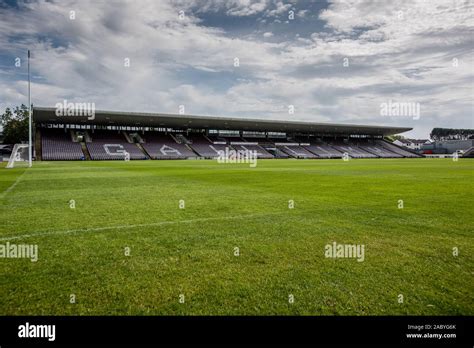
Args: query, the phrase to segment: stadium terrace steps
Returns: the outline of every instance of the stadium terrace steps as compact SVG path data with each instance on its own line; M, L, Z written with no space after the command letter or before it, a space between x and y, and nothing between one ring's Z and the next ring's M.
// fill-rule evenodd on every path
M267 152L271 153L274 157L275 158L281 158L279 159L289 158L290 156L286 153L277 147L273 145L262 145L262 146Z
M169 135L177 142L175 143L183 144L187 144L189 145L191 143L183 134L179 133L175 135L171 134Z
M226 145L216 144L210 144L194 143L189 146L193 149L193 150L201 156L207 158L215 158L219 156L219 151L225 151Z
M242 139L244 140L244 141L253 143L257 143L260 145L272 145L285 143L289 143L286 138L267 138L247 137Z
M272 144L274 143L270 140L266 138L256 137L246 137L241 139L243 140L242 141L253 143L257 143L261 145L262 144Z
M78 136L76 131L72 129L70 130L69 131L71 138L72 142L79 142Z
M227 137L215 135L211 135L207 137L214 145L222 145L226 144L237 151L256 151L257 157L259 159L271 159L275 157L263 148L262 146L258 144L258 141L255 141L251 138L244 139L239 136L227 136ZM264 140L268 143L267 139L259 138L257 139Z
M278 148L274 143L287 143L286 138L271 138L251 137L242 138L243 141L251 143L256 144L265 152L265 156L269 158L289 158L290 156L285 152Z
M304 148L304 147L297 145L285 145L283 146L277 146L277 148L281 150L290 156L296 158L318 158L318 156Z
M134 143L128 133L124 131L123 132L122 130L121 135L122 133L128 143Z
M41 129L41 156L42 160L82 160L85 158L80 144L72 141L70 133L65 131L64 129Z
M208 136L196 134L192 134L187 136L193 143L189 146L200 155L206 158L216 158L221 150L225 152L226 148L233 149L237 151L256 151L257 155L257 158L266 159L274 158L274 156L257 143L252 141L247 144L246 140L239 137L231 137L227 138L219 136Z
M226 137L215 135L210 135L206 137L213 143L221 143L230 144L233 142L243 142L243 140L239 137Z
M400 155L404 157L413 158L417 158L421 157L421 156L405 150L399 147L384 140L377 140L377 144L390 151Z
M227 145L219 144L214 144L203 134L188 134L187 139L191 141L190 147L197 153L201 156L207 158L215 158L219 156L218 151L225 151Z
M88 150L85 142L81 142L81 147L86 160L91 160L91 158L90 154Z
M142 144L138 143L135 143L135 144L147 157L148 158L152 158L152 156L150 156L150 154L143 148Z
M378 156L366 151L362 149L356 145L352 144L341 143L337 143L335 144L331 144L332 147L339 151L343 153L347 153L350 157L355 158L377 158Z
M134 133L128 133L128 134L132 141L133 142L140 144L143 144L145 142L141 135L137 132L132 132ZM135 139L135 141L132 140Z
M225 145L231 149L241 152L251 151L255 151L257 155L257 158L262 159L268 159L275 158L256 142L248 142L240 137L227 137L211 135L207 137L212 141L214 145Z
M377 156L381 158L402 158L403 156L394 152L388 150L382 147L375 144L358 144L358 147Z
M256 151L258 159L285 158L297 158L318 159L341 158L345 152L352 158L399 158L406 157L417 158L421 156L405 150L386 141L380 140L359 139L348 142L336 141L330 144L319 139L315 142L295 140L291 141L286 138L256 138L227 137L212 135L208 137L201 133L190 133L186 135L179 133L173 133L147 132L138 136L134 133L127 137L123 131L97 130L93 132L83 131L85 142L79 142L73 131L61 129L42 128L37 130L36 143L36 158L47 160L81 160L85 159L100 160L125 160L129 154L129 159L179 159L202 158L217 158L220 152L227 148L239 151Z
M343 154L339 151L328 145L322 144L312 144L308 146L304 146L304 148L318 156L320 158L342 158Z
M466 158L470 158L474 157L474 147L472 147L468 148L463 154L462 157Z
M141 145L150 156L151 158L156 159L179 159L194 158L198 156L192 151L183 143L177 143L174 137L170 134L156 133L147 133L141 138L145 141Z
M85 130L84 133L85 142L88 143L92 142L92 138L89 132L90 131Z
M127 153L130 160L149 159L134 143L128 143L122 134L98 130L92 133L92 143L86 143L87 148L91 156L91 160L123 160L127 159Z
M242 145L232 144L232 147L237 151L256 151L257 157L259 159L270 159L274 158L274 156L265 150L265 149L258 145L248 144Z

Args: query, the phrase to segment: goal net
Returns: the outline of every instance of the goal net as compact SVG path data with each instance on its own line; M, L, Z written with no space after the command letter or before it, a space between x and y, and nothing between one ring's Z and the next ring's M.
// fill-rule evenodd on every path
M6 168L12 168L16 166L28 166L29 145L27 144L15 144Z

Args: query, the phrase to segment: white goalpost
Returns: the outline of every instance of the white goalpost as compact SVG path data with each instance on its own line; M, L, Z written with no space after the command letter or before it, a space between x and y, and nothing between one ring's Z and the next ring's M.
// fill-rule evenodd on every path
M28 167L32 167L32 154L33 150L32 137L32 123L31 102L31 93L30 66L30 50L28 50L28 113L29 125L28 130L29 128L28 159Z
M31 92L30 85L31 87L30 72L30 50L28 50L28 144L15 144L8 162L6 168L12 168L18 165L23 166L32 167L32 154L33 150L32 137L32 124L31 101Z
M6 168L12 168L18 165L23 166L29 166L29 154L30 148L29 144L15 144L10 157L7 165Z

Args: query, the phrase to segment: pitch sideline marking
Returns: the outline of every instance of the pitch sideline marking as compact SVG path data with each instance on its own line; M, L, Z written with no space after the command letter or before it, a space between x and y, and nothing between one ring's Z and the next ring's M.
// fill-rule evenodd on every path
M17 178L13 184L0 194L0 199L3 199L9 192L13 190L20 181L22 177L23 177L27 170L26 168L21 175L17 177Z
M170 221L164 221L152 223L144 224L125 225L111 226L91 228L87 228L67 230L59 231L50 231L26 234L17 236L1 237L0 241L8 241L13 240L33 237L54 235L65 234L72 234L84 232L91 232L104 231L118 229L125 229L129 228L131 229L141 227L146 227L177 224L184 223L189 223L206 221L223 220L229 220L247 218L260 217L272 215L281 214L282 213L278 212L273 213L255 214L225 217L205 218L190 219L186 220Z

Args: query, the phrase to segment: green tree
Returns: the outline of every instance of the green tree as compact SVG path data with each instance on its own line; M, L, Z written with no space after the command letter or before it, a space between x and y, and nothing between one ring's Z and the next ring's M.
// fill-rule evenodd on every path
M434 128L431 133L430 135L431 139L436 140L462 139L472 139L474 136L474 129L458 129L438 128Z
M6 144L11 144L20 143L24 141L28 141L28 128L29 124L28 119L28 109L26 105L22 104L19 108L18 105L13 111L9 108L6 108L5 112L0 116L0 123L3 128L3 142Z
M385 139L391 141L389 142L394 142L396 140L405 139L405 137L401 135L388 135L390 136L386 136Z

